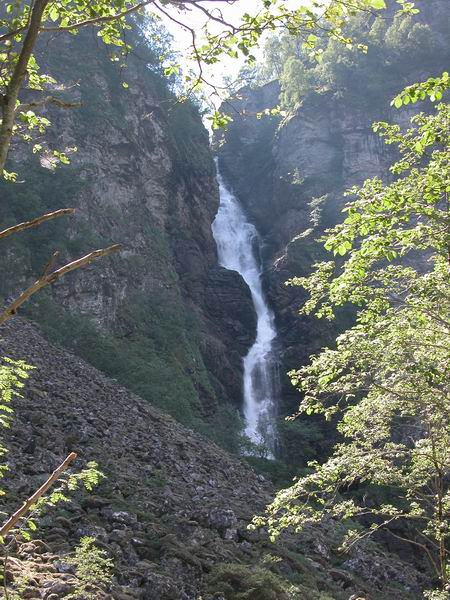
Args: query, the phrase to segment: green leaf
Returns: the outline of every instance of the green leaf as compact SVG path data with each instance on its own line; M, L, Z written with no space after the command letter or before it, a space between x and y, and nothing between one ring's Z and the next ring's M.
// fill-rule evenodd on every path
M58 7L54 4L53 4L50 9L49 16L52 21L55 22L58 20L59 16L59 12Z
M386 9L386 4L385 0L369 0L369 3L371 7L377 10Z

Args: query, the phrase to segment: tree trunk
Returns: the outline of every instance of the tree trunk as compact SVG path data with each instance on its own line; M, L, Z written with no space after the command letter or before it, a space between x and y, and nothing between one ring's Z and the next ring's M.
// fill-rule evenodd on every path
M0 177L2 177L11 143L15 118L16 104L27 70L30 58L32 54L38 37L44 11L50 0L36 0L33 7L28 29L24 39L17 63L15 67L8 85L5 95L2 100L2 121L0 129Z

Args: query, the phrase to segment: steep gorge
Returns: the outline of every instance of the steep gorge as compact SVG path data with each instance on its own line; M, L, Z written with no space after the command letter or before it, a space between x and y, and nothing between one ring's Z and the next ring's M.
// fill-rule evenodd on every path
M338 521L272 545L263 534L247 531L247 524L274 494L270 485L244 464L193 432L191 428L236 452L241 424L236 410L242 410L242 360L255 340L256 322L250 291L237 273L220 267L211 227L220 202L208 137L196 108L190 104L177 104L143 43L136 52L123 75L100 52L93 36L54 40L47 51L47 69L57 75L70 72L67 94L84 104L79 111L48 113L55 125L52 143L65 147L79 146L70 166L52 172L33 161L18 160L17 168L24 184L2 184L2 222L8 224L60 206L76 205L77 217L69 223L57 223L16 238L1 254L1 268L10 275L1 283L3 296L11 295L42 270L55 248L65 260L114 241L124 245L122 253L65 279L29 306L25 315L38 323L45 337L30 323L18 319L0 333L1 355L23 358L37 368L25 390L25 399L15 404L17 419L6 440L10 449L7 512L32 491L70 450L78 451L82 463L95 458L107 477L92 497L77 495L74 503L39 521L44 540L19 545L10 577L24 565L31 575L27 597L54 600L69 593L74 580L63 558L81 535L91 535L114 559L116 567L112 597L121 600L136 598L160 600L273 600L344 600L362 595L380 600L418 598L423 576L384 549L369 542L345 557L337 552ZM333 336L325 327L296 315L302 294L283 285L290 276L305 273L321 253L313 238L338 217L344 189L370 175L385 174L391 157L369 128L374 115L338 101L330 94L308 96L290 117L280 124L277 118L257 119L256 113L278 103L279 83L275 81L259 89L244 89L238 103L241 113L230 127L218 151L222 170L263 238L263 283L277 317L282 373L298 365ZM297 466L326 450L318 434L313 448L303 430L300 438L284 435L284 457ZM291 411L298 399L285 377L279 416ZM329 195L320 219L311 215L310 199ZM81 70L92 70L89 83L77 84ZM129 83L129 90L121 89L121 76ZM395 544L390 550L406 552Z
M345 191L371 177L390 178L389 167L396 155L372 130L372 123L379 120L398 123L406 129L412 116L426 105L405 107L399 111L390 106L390 101L403 85L429 77L445 69L449 62L450 4L441 0L431 2L416 2L421 12L402 29L402 20L386 17L382 36L395 38L397 44L405 44L404 38L416 23L428 29L428 45L423 44L416 60L401 61L382 38L371 51L370 43L367 57L348 58L343 50L331 56L329 68L336 80L327 86L317 80L317 88L301 94L295 82L274 80L261 86L245 86L221 108L233 118L226 132L218 132L215 141L221 171L241 202L248 216L262 236L265 250L263 259L265 287L276 315L282 383L279 413L281 418L297 409L299 397L286 375L288 371L308 362L309 356L332 342L340 327L340 322L328 322L299 315L298 310L306 296L301 289L284 285L291 277L307 275L315 262L328 259L318 239L325 229L342 220L341 211L346 201ZM281 426L284 431L284 456L288 463L305 464L310 457L326 455L329 446L322 438L324 423L313 435L317 440L310 446L308 426L299 421ZM298 93L301 98L282 116L262 115L285 100L289 85L291 94ZM341 322L348 322L352 315L342 311ZM376 26L369 20L365 34ZM302 454L301 445L310 449ZM392 14L396 5L389 3Z

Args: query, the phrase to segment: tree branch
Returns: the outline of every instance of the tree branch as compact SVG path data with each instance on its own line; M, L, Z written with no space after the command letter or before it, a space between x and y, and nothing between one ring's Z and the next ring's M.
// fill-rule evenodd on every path
M17 523L39 499L59 478L68 468L73 461L77 458L77 454L72 452L56 470L52 474L42 486L31 496L23 504L8 520L0 529L0 537L4 538L13 528Z
M44 269L43 275L47 275L51 271L57 260L59 256L59 251L55 251L47 263Z
M154 0L145 0L119 13L113 15L96 17L77 22L66 26L45 27L41 27L39 31L46 32L72 31L83 27L99 23L109 22L120 19L154 2Z
M0 232L0 239L5 238L14 233L28 229L39 225L44 222L63 216L68 215L74 215L75 209L73 208L66 208L42 215L32 220L20 223L4 230Z
M45 273L33 284L29 287L2 312L0 314L0 325L14 315L22 304L26 302L29 298L41 289L56 282L59 279L66 274L81 267L89 264L97 258L109 255L112 253L121 249L121 245L116 244L106 248L96 250L80 258L65 265L59 269L49 274Z
M84 26L121 18L153 2L155 0L148 0L145 2L141 2L121 13L111 16L94 18L83 21L64 27L56 27L41 28L40 31L65 31ZM24 25L16 29L0 35L0 42L13 38L27 29L29 25L29 21ZM186 4L192 5L204 11L203 7L200 6L200 2L205 0L180 0L178 1L172 0L172 4L182 6ZM221 3L229 5L238 0L207 0L211 3ZM225 21L224 25L228 25Z
M441 573L439 568L429 549L426 545L411 539L403 537L398 534L393 532L391 529L387 528L386 531L394 537L404 542L409 543L418 547L422 549L426 554L431 564L434 569L436 574L440 579Z
M80 108L83 104L80 102L67 102L53 96L47 96L41 100L28 103L20 104L19 105L16 110L16 114L22 111L43 106L46 104L53 104L60 108Z
M0 177L2 177L12 138L16 107L19 93L28 68L29 61L33 51L39 32L44 12L49 0L36 0L31 13L29 25L19 56L7 88L6 93L3 98L2 111L2 120L0 128Z

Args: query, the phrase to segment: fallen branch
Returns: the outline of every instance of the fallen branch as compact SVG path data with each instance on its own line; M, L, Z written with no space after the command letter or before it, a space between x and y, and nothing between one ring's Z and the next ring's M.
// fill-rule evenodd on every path
M29 287L2 312L0 314L0 325L15 314L20 306L39 290L54 283L63 276L68 273L81 267L89 264L94 260L100 257L106 256L121 249L121 245L117 244L105 248L96 250L78 259L67 264L55 271L47 274L48 266L42 276L33 284Z
M70 465L77 457L77 453L70 453L62 464L58 467L41 487L31 496L23 504L8 520L0 529L0 537L3 538L11 531L18 522L30 509L39 499L59 478L68 468Z
M68 215L74 215L75 209L73 208L66 208L42 215L32 220L20 223L4 230L0 232L0 239L7 237L12 234L21 231L37 226L46 221L63 216Z

